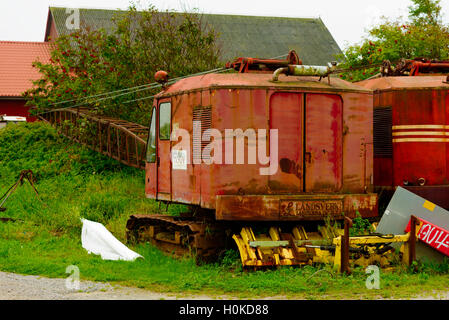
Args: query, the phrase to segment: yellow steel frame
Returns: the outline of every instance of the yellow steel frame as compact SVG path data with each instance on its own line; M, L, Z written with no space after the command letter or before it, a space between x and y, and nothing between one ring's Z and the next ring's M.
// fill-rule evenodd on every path
M279 229L273 227L269 229L269 236L264 235L256 237L251 228L243 228L239 234L234 234L233 238L239 249L242 265L246 267L256 267L274 265L274 266L287 265L301 265L315 263L328 263L333 264L335 269L340 269L341 264L342 246L342 234L329 240L329 244L332 243L335 247L335 255L328 250L316 248L297 247L293 242L301 243L309 239L311 244L317 239L310 239L302 226L292 229L292 241L281 240ZM408 250L410 234L408 233L403 235L395 235L383 237L377 236L369 236L349 237L349 247L379 244L397 243L403 242L401 249L403 262L408 263ZM359 265L368 265L378 261L383 266L389 265L388 260L385 254L381 255L374 252L374 250L369 250L370 254L368 258L363 257L352 261ZM282 245L275 245L276 242ZM254 245L256 243L261 245Z
M349 245L356 245L360 246L374 244L383 244L403 242L404 250L400 249L404 252L402 260L408 263L408 242L410 237L409 233L402 235L396 235L387 238L376 236L349 237ZM334 269L340 269L341 263L342 241L342 235L333 239L333 244L336 246L334 260ZM366 265L371 264L375 260L382 262L382 256L378 255L372 255L371 259L358 259L359 264Z
M240 234L234 234L232 238L233 238L239 250L242 263L243 266L253 267L276 265L297 265L311 263L313 258L317 254L316 252L312 253L311 251L316 251L315 249L299 248L294 247L294 245L278 246L271 246L251 247L250 242L265 242L269 244L273 242L280 242L281 240L280 232L277 228L271 227L269 230L269 236L260 236L257 238L254 234L251 228L242 228ZM291 244L296 240L308 240L308 236L303 227L295 227L292 231L292 241L288 242L286 242ZM310 256L310 259L306 258Z

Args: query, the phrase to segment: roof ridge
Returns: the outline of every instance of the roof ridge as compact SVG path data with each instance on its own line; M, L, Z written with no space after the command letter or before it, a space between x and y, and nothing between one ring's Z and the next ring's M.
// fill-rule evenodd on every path
M49 6L49 9L71 9L88 10L94 10L111 11L125 11L128 9L122 9L118 8L114 9L108 8L93 8L95 7L89 8L90 7L82 8L77 8L62 6L61 7L57 6Z
M43 42L35 41L20 41L4 40L0 40L0 44L4 44L8 43L15 44L39 44L48 45L51 43L42 41Z
M193 12L188 12L186 13L192 14L196 14L212 16L224 16L245 17L272 18L289 19L312 20L318 20L321 18L317 17L299 17L277 16L255 15L249 15L221 13L215 13ZM118 9L104 8L78 8L76 9L83 10L87 10L110 11L127 11L127 9L123 9L117 8ZM75 9L73 8L65 7L51 6L48 8L53 9ZM169 12L182 14L186 12L184 12L173 10L168 10ZM166 11L160 11L159 12L163 13Z

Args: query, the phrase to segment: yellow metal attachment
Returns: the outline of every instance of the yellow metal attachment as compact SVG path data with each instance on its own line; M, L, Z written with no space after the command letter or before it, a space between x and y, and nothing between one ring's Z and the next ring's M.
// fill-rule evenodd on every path
M277 266L286 265L300 265L316 263L326 263L333 264L336 269L340 269L342 249L342 232L338 229L333 230L320 228L320 233L307 233L302 226L292 228L291 233L283 233L279 228L271 227L267 234L261 234L255 235L252 229L248 227L242 229L240 234L234 234L233 238L239 249L242 265L246 267ZM349 237L350 252L358 253L352 256L351 262L357 265L365 266L373 264L377 264L383 267L387 267L392 259L392 253L388 248L383 252L378 250L380 246L400 242L404 243L401 249L403 253L403 261L408 261L408 252L407 248L410 234L386 236L372 235L365 236Z
M275 227L270 228L268 234L255 235L251 228L242 228L240 234L234 234L233 238L239 250L241 259L243 266L268 266L291 265L299 265L310 264L314 261L315 257L326 256L327 252L311 248L306 248L304 244L312 244L318 240L323 240L317 233L311 238L301 225L292 229L292 233L282 233L280 229Z
M357 247L375 244L385 244L401 242L404 243L403 246L407 246L410 235L409 233L402 235L397 235L381 237L379 236L372 236L350 237L349 242L350 247L359 246ZM373 249L368 249L368 258L362 256L354 261L352 263L363 266L367 266L375 263L376 262L382 266L386 266L390 264L385 254L376 254ZM333 242L336 248L335 250L334 263L334 269L338 270L340 269L341 253L341 236L340 236L333 239ZM409 250L404 250L407 252Z

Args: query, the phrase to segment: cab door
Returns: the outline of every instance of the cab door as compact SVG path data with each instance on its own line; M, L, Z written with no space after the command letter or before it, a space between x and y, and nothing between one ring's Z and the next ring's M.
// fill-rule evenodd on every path
M151 118L147 143L146 157L145 170L145 193L147 198L156 199L157 193L157 120L157 108L153 106L151 114Z
M158 129L157 150L157 157L156 161L157 165L157 199L171 201L171 144L170 140L171 130L171 104L170 100L163 100L159 102L157 116Z
M293 92L276 92L271 96L270 103L270 129L274 129L278 130L278 158L279 164L277 172L269 177L269 184L270 190L279 194L295 194L303 192L303 154L304 106L303 107L304 94Z
M342 186L342 147L343 105L341 97L337 95L327 94L306 94L305 105L305 152L304 156L305 168L305 192L336 192L340 190Z

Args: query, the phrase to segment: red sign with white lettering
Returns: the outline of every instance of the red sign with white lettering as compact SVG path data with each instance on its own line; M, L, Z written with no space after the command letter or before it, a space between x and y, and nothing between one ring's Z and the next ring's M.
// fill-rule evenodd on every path
M417 219L422 223L422 225L417 235L418 239L432 247L447 256L449 256L449 231L435 225L420 218ZM405 232L410 232L410 226L411 222L410 220L407 226Z

